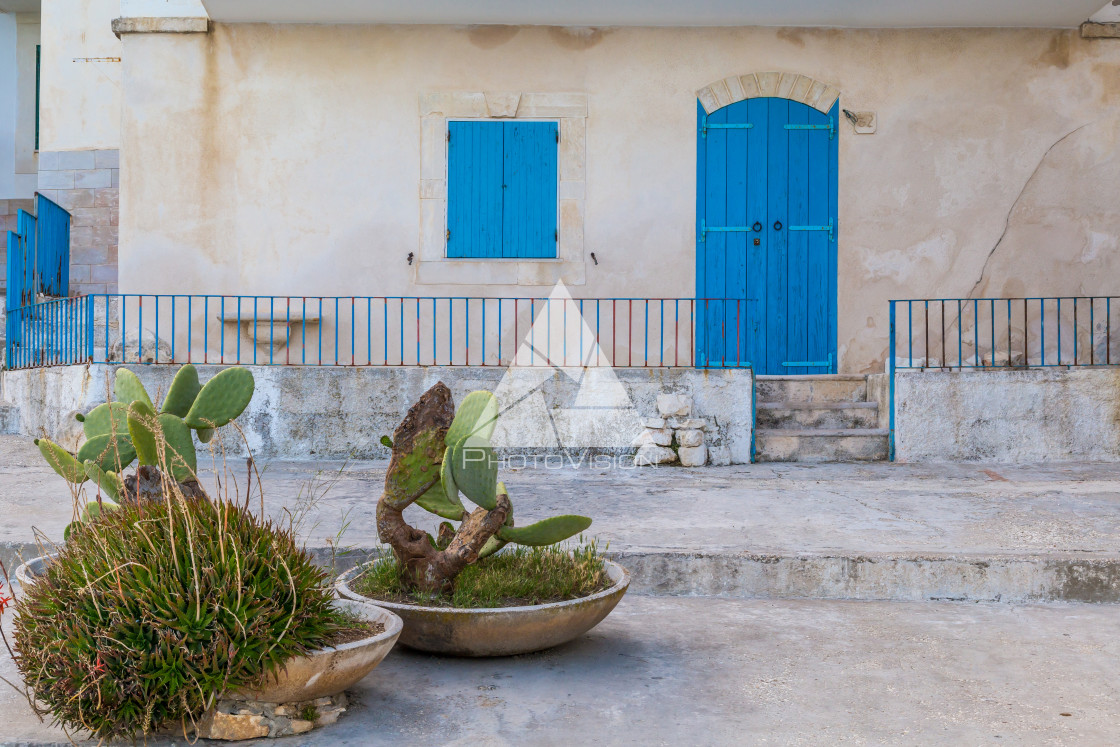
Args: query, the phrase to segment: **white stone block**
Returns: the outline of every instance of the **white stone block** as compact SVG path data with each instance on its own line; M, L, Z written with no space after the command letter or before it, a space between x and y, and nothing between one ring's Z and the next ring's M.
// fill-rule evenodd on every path
M484 95L489 116L497 118L507 118L516 116L521 96L521 92L486 92Z
M665 447L650 444L640 447L635 455L634 462L636 466L648 466L662 464L668 464L676 461L677 456L672 449Z
M666 428L658 429L647 428L635 439L634 446L643 446L647 445L668 446L672 443L672 431Z
M643 418L641 421L641 425L645 428L649 428L658 429L666 427L666 421L662 418Z
M667 422L668 427L675 429L690 430L704 429L708 423L704 420L699 418L670 418Z
M704 442L704 436L703 431L694 429L690 430L680 430L676 431L676 435L677 443L682 447L688 447L690 448L702 446Z
M691 413L692 402L690 396L679 394L660 394L657 398L658 413L664 417L682 416L687 418Z
M707 461L707 447L703 445L693 447L681 447L678 451L678 455L682 466L691 467L695 467L704 466Z
M731 454L729 449L725 446L718 446L709 449L709 464L713 466L727 466L731 464Z

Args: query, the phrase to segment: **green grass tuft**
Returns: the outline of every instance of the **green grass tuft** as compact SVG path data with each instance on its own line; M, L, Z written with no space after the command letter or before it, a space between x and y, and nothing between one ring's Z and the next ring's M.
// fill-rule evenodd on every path
M365 570L352 585L359 594L384 601L454 608L492 608L544 604L585 597L608 588L611 584L595 541L577 546L573 551L555 546L541 547L512 547L469 566L457 577L452 594L435 594L405 591L401 569L394 555L388 550Z
M232 503L176 499L159 503L129 504L76 527L60 554L22 597L15 625L16 663L25 681L61 725L105 739L146 735L167 724L188 729L222 693L257 684L289 658L320 647L346 624L332 604L333 593L327 573L296 545L293 536Z

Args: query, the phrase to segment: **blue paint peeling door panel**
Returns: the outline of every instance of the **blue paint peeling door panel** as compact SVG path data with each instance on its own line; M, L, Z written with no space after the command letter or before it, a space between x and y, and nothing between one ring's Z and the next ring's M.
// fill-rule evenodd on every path
M697 362L703 366L753 365L758 374L834 373L836 364L836 129L837 104L828 116L801 103L773 97L742 101L708 114L698 106L697 295L704 300L697 314Z

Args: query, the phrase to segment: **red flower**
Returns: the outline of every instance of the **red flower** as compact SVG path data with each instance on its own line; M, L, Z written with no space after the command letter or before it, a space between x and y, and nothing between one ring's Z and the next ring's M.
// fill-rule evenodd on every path
M14 599L12 596L5 596L3 592L4 590L4 585L3 581L0 581L0 614L2 614Z

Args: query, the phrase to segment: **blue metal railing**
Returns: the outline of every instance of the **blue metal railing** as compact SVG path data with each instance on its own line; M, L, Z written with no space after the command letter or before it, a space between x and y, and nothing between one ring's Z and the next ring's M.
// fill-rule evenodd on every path
M502 366L569 367L608 365L619 367L749 367L736 352L742 348L740 325L735 324L742 299L545 298L173 295L169 294L99 294L88 297L85 359L92 362L165 364L176 363L323 366ZM9 367L52 365L38 361L70 362L63 356L9 355ZM697 324L704 324L708 350L721 351L716 361L696 356ZM34 306L10 322L18 325L42 318ZM729 319L733 322L714 324L709 321Z
M91 361L93 323L91 296L51 300L6 310L5 366L10 369L81 364Z
M890 339L888 355L891 459L894 453L895 409L895 372L901 370L998 370L1061 367L1120 366L1120 337L1112 332L1120 329L1120 296L1082 296L1077 297L1055 297L915 299L890 301L889 318Z

